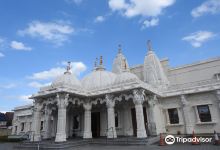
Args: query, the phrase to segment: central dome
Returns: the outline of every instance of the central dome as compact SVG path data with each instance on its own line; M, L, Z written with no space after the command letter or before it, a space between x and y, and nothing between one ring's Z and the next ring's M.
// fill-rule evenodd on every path
M86 90L90 90L90 91L106 87L113 84L116 77L116 75L114 73L107 71L104 70L104 68L96 68L95 70L82 79L82 85Z
M139 82L140 81L136 75L127 71L125 71L121 73L117 75L117 76L114 82L116 84L120 84L132 82Z
M77 88L77 89L82 87L80 81L74 76L76 75L74 75L69 72L66 72L62 75L57 77L52 83L52 87L66 87Z

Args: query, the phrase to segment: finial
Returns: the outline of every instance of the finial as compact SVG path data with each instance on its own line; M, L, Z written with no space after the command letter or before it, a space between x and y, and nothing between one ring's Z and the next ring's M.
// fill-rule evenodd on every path
M64 74L68 73L72 73L70 72L71 68L71 62L69 62L71 61L67 62L66 72Z
M100 56L100 66L104 65L103 64L103 58L104 57Z
M152 49L151 40L148 40L147 43L148 51L152 51Z
M120 54L122 50L121 45L120 43L118 46L118 53Z

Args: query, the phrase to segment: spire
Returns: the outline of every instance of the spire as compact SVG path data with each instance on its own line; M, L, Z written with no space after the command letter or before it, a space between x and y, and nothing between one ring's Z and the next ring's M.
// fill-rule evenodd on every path
M103 58L104 57L100 56L100 66L104 65L103 64Z
M147 43L148 50L149 52L152 51L152 47L151 40L148 40Z
M65 70L64 74L71 74L71 71L70 71L72 67L71 66L71 62L69 62L71 61L67 62L66 72Z
M118 46L118 53L119 55L122 51L122 48L120 43Z

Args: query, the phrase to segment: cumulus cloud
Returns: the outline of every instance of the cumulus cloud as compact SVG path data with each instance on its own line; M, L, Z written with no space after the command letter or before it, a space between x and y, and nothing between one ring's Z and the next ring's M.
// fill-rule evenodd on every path
M59 46L60 45L61 45L66 41L68 41L70 35L74 32L74 28L67 22L62 21L58 22L46 22L34 21L30 23L29 23L27 28L23 30L19 30L18 33L18 34L23 36L28 35L28 36L41 38L45 40L53 43Z
M11 41L10 47L16 50L30 51L32 50L32 48L24 45L22 42L15 41Z
M4 54L0 52L0 58L6 56Z
M50 81L49 83L43 83L45 84L35 81L31 82L27 85L34 88L41 88L42 87L51 85Z
M196 47L201 47L203 43L207 41L215 36L215 34L209 31L199 31L197 32L191 33L191 34L182 38L182 40L189 42L192 46L198 48Z
M22 101L28 103L28 104L33 102L33 100L28 98L32 96L30 95L21 95L17 97L17 99Z
M155 17L161 14L164 8L171 6L173 3L174 5L175 0L109 0L109 7L114 11L119 11L123 16L130 17L140 16L149 17Z
M150 27L157 26L159 23L159 19L158 18L154 18L150 20L145 20L142 25L142 29L149 28Z
M97 16L94 21L96 23L104 22L105 21L105 17L103 16Z
M195 8L191 11L191 15L194 17L198 17L202 16L206 14L215 14L220 12L220 0L208 0L204 2L199 6Z
M49 70L36 73L35 73L31 76L28 78L35 80L50 80L55 78L60 75L62 75L65 71L66 69L63 67L55 67L57 68L52 68ZM79 75L86 70L86 65L82 62L72 62L71 65L72 66L71 70L75 75ZM66 62L62 62L61 64L66 66Z

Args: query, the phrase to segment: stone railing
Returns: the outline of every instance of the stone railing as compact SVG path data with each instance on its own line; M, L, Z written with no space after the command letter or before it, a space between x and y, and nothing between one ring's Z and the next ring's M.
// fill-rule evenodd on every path
M169 86L166 91L179 90L191 88L198 87L206 86L211 85L220 84L220 80L212 79L208 79L210 80L204 80L193 82L182 84L178 84Z

